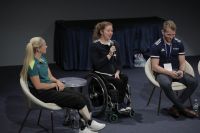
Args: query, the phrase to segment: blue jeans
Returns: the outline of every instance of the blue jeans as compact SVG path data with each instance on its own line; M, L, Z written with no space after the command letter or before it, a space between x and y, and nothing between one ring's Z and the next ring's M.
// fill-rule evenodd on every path
M192 95L196 88L197 88L198 84L197 80L192 76L186 73L184 73L182 78L180 79L174 79L167 75L163 74L157 74L157 76L156 78L160 85L161 89L163 89L163 90L165 94L171 101L175 106L177 108L181 110L184 109L184 105L183 105L186 100ZM178 97L176 97L172 89L172 85L171 87L172 82L179 82L184 84L187 88L183 90L182 94Z

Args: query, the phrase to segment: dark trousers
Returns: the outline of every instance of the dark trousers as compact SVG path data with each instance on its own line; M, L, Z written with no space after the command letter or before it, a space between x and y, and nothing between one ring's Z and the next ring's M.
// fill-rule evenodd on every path
M128 77L124 74L120 74L119 77L120 75L120 79L116 79L115 77L111 76L104 76L106 80L114 85L118 91L118 102L121 103L124 101L124 98L127 90L126 89L128 82Z
M158 74L157 77L157 81L159 82L160 86L163 90L165 94L172 102L177 108L181 110L185 108L184 107L183 105L186 100L190 97L195 90L197 88L198 84L197 80L192 76L186 73L184 73L183 77L180 79L172 79L170 76L162 74ZM175 82L173 81L179 82L184 84L187 88L183 90L182 94L178 97L176 97L173 91L171 86L172 82Z
M69 88L66 88L62 91L57 91L56 89L44 90L37 90L33 88L31 88L31 93L35 95L36 97L45 102L55 103L56 104L62 107L66 107L74 109L78 109L79 110L83 108L85 106L87 106L89 111L91 111L90 104L89 100L82 94L80 92L73 90Z

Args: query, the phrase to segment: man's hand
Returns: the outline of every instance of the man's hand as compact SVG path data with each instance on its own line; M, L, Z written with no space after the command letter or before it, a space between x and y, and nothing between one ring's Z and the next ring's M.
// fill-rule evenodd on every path
M179 70L177 71L176 72L178 80L179 79L183 77L183 71Z
M168 71L171 73L168 75L175 79L178 79L177 71Z
M183 71L179 70L180 71L170 71L170 74L169 74L172 78L177 79L179 79L183 77Z

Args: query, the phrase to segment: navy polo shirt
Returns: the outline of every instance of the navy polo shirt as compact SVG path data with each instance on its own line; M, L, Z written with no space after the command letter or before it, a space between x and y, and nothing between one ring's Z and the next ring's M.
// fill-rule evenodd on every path
M182 43L179 39L175 38L172 40L171 45L165 44L163 38L161 38L157 40L153 45L151 49L151 58L158 58L159 60L159 64L161 67L165 67L164 66L163 64L167 63L171 63L172 65L172 69L174 70L178 70L179 68L179 58L178 60L179 55L183 55L185 54L184 49L184 47Z

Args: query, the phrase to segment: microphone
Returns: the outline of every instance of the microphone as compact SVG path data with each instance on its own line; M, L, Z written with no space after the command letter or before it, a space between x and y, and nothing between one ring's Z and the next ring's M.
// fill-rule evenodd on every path
M114 42L112 41L110 41L110 46L112 46L110 47L115 46ZM116 59L116 52L117 51L113 52L113 55Z

